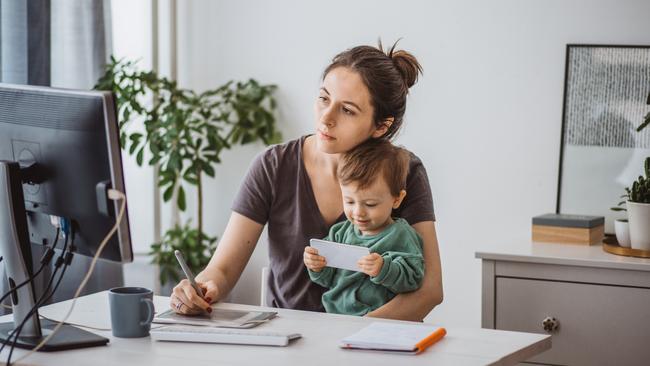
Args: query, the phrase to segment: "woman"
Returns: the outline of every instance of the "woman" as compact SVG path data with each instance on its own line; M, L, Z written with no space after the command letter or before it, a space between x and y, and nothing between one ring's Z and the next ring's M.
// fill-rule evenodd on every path
M172 309L181 314L196 314L211 310L210 304L222 298L233 288L249 260L264 227L268 223L268 235L270 266L268 303L277 307L324 312L320 299L325 289L311 282L303 262L303 251L310 238L323 238L334 223L344 220L342 196L336 174L339 156L369 139L392 139L402 124L408 90L417 80L421 67L412 55L404 51L394 51L395 45L386 54L380 47L360 46L341 52L324 71L318 98L315 104L316 134L271 147L255 158L233 203L231 216L217 249L208 265L196 278L205 295L201 298L185 279L174 288L170 302ZM422 236L425 262L425 277L420 288L414 292L401 294L367 316L420 321L442 300L442 280L431 193L425 169L417 157L412 154L407 181L407 196L394 215L405 219Z

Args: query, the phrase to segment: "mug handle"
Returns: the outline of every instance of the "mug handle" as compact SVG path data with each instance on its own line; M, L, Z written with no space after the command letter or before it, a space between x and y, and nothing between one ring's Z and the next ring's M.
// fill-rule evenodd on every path
M146 320L140 322L140 326L145 326L150 325L154 317L155 312L154 305L152 300L147 298L142 298L140 302L144 302L147 306L147 316Z

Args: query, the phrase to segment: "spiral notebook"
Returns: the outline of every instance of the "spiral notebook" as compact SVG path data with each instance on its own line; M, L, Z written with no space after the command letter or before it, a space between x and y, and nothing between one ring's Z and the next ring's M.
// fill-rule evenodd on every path
M244 329L248 328L252 328L260 324L268 321L277 316L277 312L246 311L214 308L212 312L203 314L189 316L176 313L170 309L160 314L156 314L153 320L154 323L195 325L206 326Z
M357 349L417 355L440 340L447 334L445 328L427 325L380 322L375 322L364 328L352 335L341 340L340 348L349 349Z

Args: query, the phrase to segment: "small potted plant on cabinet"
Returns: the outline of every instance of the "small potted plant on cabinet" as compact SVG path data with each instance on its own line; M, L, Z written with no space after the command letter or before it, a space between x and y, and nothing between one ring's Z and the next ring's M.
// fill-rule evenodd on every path
M628 218L627 217L623 218L617 218L614 223L615 235L619 246L628 248L631 246L629 232L629 225ZM624 205L629 197L629 188L625 187L626 193L620 197L626 199L626 200L619 202L618 206L610 208L613 211L622 211L627 212L626 208L620 206Z
M630 234L631 247L635 249L650 250L650 157L645 159L644 170L645 176L641 176L633 183L631 187L627 189L628 200L626 204L628 215Z

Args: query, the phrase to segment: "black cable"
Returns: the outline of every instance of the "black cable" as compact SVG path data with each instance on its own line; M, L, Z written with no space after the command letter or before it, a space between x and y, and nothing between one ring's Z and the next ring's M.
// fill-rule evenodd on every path
M66 234L65 238L63 251L55 263L55 269L50 278L46 287L44 291L41 295L35 302L34 306L30 309L27 315L23 320L19 326L14 329L14 334L18 334L24 325L33 313L40 305L49 291L61 265L63 264L63 256L67 248L68 244L68 237ZM0 348L0 353L6 344L5 342Z
M0 348L0 353L13 337L10 353L6 365L10 365L11 355L19 337L21 331L25 324L44 302L48 300L53 294L53 292L48 296L50 290L55 277L62 264L66 264L66 265L62 274L58 281L61 279L67 265L64 256L68 247L68 235L66 235L63 250L61 254L57 259L55 265L55 269L51 277L45 290L39 299L35 303L18 327L15 328L13 334L5 340Z
M30 318L34 312L34 309L38 309L42 300L44 299L44 296L51 287L57 272L58 272L58 268L56 268L49 281L46 290L43 294L35 303L35 304L29 311L18 327L16 327L11 335L5 340L0 348L1 353L5 346L11 342L13 348L17 342L17 340L22 329L26 323ZM7 365L9 365L9 361L7 361Z
M8 343L11 342L10 350L9 355L6 362L6 365L11 365L11 358L21 332L28 320L32 317L39 307L43 305L46 300L52 296L47 296L50 289L58 271L60 267L64 262L62 259L63 253L57 259L56 266L55 270L49 280L47 286L45 290L41 296L35 303L18 327L16 327L11 335L3 344L0 348L0 353ZM64 251L67 246L67 236L66 238L66 244L64 247Z
M11 289L0 298L0 303L3 303L6 298L13 293L28 283L32 281L42 272L46 265L48 265L50 261L54 254L53 249L55 249L57 245L59 238L60 230L61 229L57 228L56 236L52 248L47 247L46 251L41 259L41 265L39 269L31 276L24 281L19 284L12 289Z
M68 251L63 267L62 271L53 289L45 299L39 305L39 307L51 299L51 298L57 290L68 267L72 257L72 253ZM33 315L38 307L35 307L36 310L30 311L29 315L23 321L17 329L16 335L11 345L6 365L9 366L11 365L11 360L13 352L17 343L18 334L19 334L27 320Z
M57 259L55 266L55 270L51 277L45 290L42 295L31 309L18 327L14 331L12 343L6 364L7 366L11 366L11 358L19 337L19 335L27 321L37 312L38 308L49 301L56 291L57 290L68 267L71 263L73 255L71 250L74 250L74 241L75 233L73 228L71 228L71 232L69 236L67 234L66 236L62 253ZM63 265L62 271L52 291L49 291L53 281L61 265ZM68 238L70 238L70 247L68 250ZM0 348L0 353L6 344L6 343Z
M70 266L73 256L73 252L75 248L74 245L74 230L71 234L70 246L66 254L65 250L58 259L57 257L57 263L61 258L63 264L63 268L60 276L55 285L53 289L46 298L42 301L41 305L48 302L56 292L59 286L67 268ZM45 296L45 291L44 294Z

